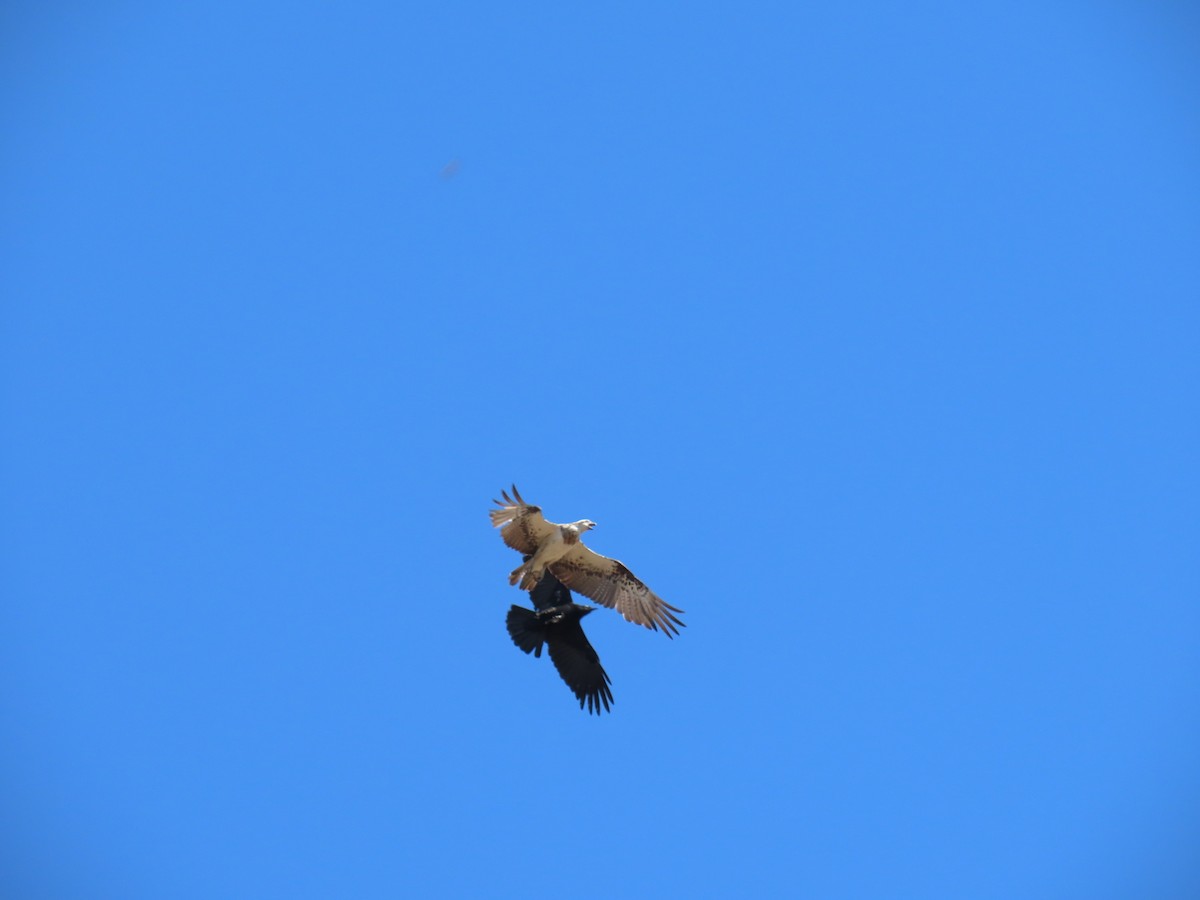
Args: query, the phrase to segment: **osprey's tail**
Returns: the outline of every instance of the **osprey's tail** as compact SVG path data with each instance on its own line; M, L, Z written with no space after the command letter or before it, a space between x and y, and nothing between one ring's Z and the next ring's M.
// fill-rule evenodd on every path
M525 653L533 653L535 657L540 657L545 638L544 629L536 614L532 611L525 608L514 605L511 606L506 618L507 629L515 645Z

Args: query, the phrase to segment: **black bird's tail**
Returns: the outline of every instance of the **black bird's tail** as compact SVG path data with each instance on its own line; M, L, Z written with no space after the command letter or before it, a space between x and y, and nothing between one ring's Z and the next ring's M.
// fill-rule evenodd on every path
M508 612L506 619L507 630L515 645L525 653L533 653L535 657L540 657L545 639L545 631L535 612L525 608L513 605Z

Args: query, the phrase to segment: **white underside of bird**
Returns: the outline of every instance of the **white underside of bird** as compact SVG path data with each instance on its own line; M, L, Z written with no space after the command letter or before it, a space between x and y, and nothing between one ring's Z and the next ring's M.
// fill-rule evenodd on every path
M545 538L529 561L519 566L510 573L509 580L510 585L517 585L519 580L522 589L531 591L541 579L549 567L568 556L574 547L579 545L581 534L595 525L587 520L563 525L553 525L553 530Z

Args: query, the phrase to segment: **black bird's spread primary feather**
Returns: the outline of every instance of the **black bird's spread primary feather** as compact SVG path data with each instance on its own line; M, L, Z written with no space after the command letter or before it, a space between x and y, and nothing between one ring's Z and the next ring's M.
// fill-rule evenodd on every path
M546 573L530 594L536 609L532 610L513 605L506 616L507 629L515 645L524 652L540 658L543 645L547 646L552 663L580 703L581 710L586 707L589 713L609 712L612 699L609 679L581 626L581 619L596 608L573 604L571 594L553 575Z

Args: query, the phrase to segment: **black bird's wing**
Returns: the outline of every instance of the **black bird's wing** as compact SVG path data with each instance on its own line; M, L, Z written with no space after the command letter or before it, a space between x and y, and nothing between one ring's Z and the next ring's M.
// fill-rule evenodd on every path
M536 611L542 612L555 607L568 606L573 604L572 594L560 581L547 571L531 592L530 598ZM530 556L524 556L524 561L528 562Z
M600 662L598 655L588 640L581 626L581 618L595 609L572 604L562 620L545 626L545 638L551 660L562 678L580 702L581 710L586 705L588 712L598 714L602 704L605 711L609 711L612 698L609 679Z

